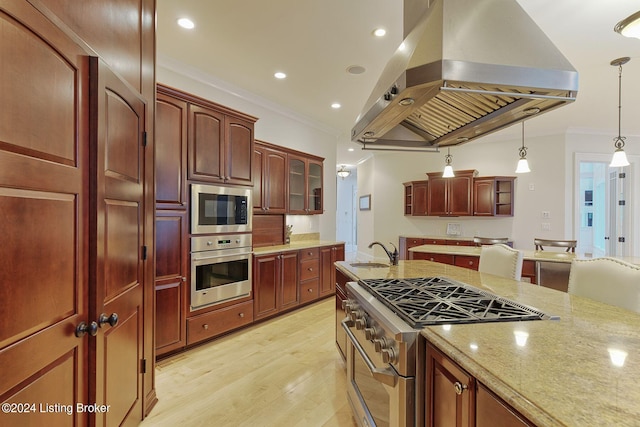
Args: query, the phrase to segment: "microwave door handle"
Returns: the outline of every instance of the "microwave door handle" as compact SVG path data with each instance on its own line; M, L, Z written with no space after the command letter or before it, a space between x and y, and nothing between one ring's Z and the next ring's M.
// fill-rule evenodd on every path
M396 385L398 376L394 370L390 368L376 368L367 355L349 328L347 321L349 319L344 319L341 323L351 343L360 354L363 360L364 360L374 379L391 387L395 387Z

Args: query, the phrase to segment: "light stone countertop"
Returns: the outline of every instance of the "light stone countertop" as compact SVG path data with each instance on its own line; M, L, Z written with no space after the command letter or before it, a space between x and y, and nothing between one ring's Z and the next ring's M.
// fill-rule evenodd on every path
M302 241L293 241L289 244L278 245L254 248L252 253L257 256L262 255L287 251L292 251L317 247L331 246L345 243L341 241L310 240L304 240Z
M593 258L583 254L571 253L549 250L542 251L522 250L524 260L552 262L570 263L574 259L588 259ZM409 252L430 253L471 256L480 256L481 248L472 246L442 245L421 245L410 248ZM640 265L640 257L615 257L618 259L634 264Z
M383 268L355 268L344 262L336 263L337 268L353 279L427 277L448 277L540 310L550 315L559 316L561 320L552 320L453 325L447 330L440 325L425 327L421 334L478 380L487 386L510 405L538 426L640 426L640 314L550 289L445 264L423 261L400 261L399 265ZM527 337L523 347L516 342L516 331L520 337Z

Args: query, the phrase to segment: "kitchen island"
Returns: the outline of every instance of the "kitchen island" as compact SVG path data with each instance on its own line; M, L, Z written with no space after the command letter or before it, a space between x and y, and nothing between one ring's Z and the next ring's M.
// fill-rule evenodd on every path
M468 373L535 426L637 426L640 422L640 383L636 379L640 371L640 314L543 287L441 263L418 261L400 261L400 265L383 268L355 267L346 262L336 262L337 269L351 279L434 277L446 277L537 309L550 315L559 316L559 320L469 324L428 326L421 330L422 337Z

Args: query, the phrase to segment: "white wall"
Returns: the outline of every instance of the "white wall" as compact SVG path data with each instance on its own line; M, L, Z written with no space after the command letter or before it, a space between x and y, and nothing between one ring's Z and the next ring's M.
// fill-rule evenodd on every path
M521 249L534 249L533 241L534 237L569 239L574 237L573 191L575 174L573 161L576 152L613 153L612 136L573 131L567 134L541 135L526 136L525 144L528 148L527 156L532 172L527 174L514 174L521 140L520 136L492 136L451 149L454 170L477 169L480 176L504 175L517 177L515 193L515 216L507 218L440 217L404 217L403 212L403 182L426 179L425 173L443 170L445 150L438 153L376 153L374 159L358 167L358 186L365 185L367 191L371 191L374 211L367 213L358 212L358 221L367 221L361 228L369 234L359 234L359 251L380 261L386 258L382 251L366 249L367 244L375 240L397 243L399 235L414 235L445 236L447 223L453 222L461 224L462 235L466 237L477 235L501 237L505 236L514 241L514 246ZM640 152L639 138L629 137L625 148L632 162ZM550 212L550 219L542 218L542 211ZM549 223L550 231L542 230L542 223ZM638 213L638 200L632 202ZM636 243L634 256L639 256ZM635 227L636 237L640 227Z
M163 59L157 65L157 82L201 97L258 118L255 127L255 138L279 145L319 156L324 158L323 200L325 213L321 215L305 216L288 216L286 222L294 225L293 233L319 233L322 240L335 240L336 228L336 186L335 173L337 136L332 131L256 96L235 88L197 70L186 67L182 64Z

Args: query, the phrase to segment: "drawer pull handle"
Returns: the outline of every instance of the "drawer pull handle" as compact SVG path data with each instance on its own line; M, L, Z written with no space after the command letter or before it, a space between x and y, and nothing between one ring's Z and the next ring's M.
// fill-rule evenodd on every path
M308 271L313 271L313 269L314 268L310 267L309 266Z
M470 266L473 265L473 261L469 261L469 264Z
M310 288L309 287L308 292L312 293L314 291L312 290L314 289Z
M459 382L455 382L454 385L455 394L460 395L464 392L463 391L467 389L469 387L466 385L464 385Z
M202 327L203 329L208 330L209 327L208 324L203 324Z
M239 317L241 318L245 318L243 317L245 316L243 312L241 312L240 314L239 312Z

